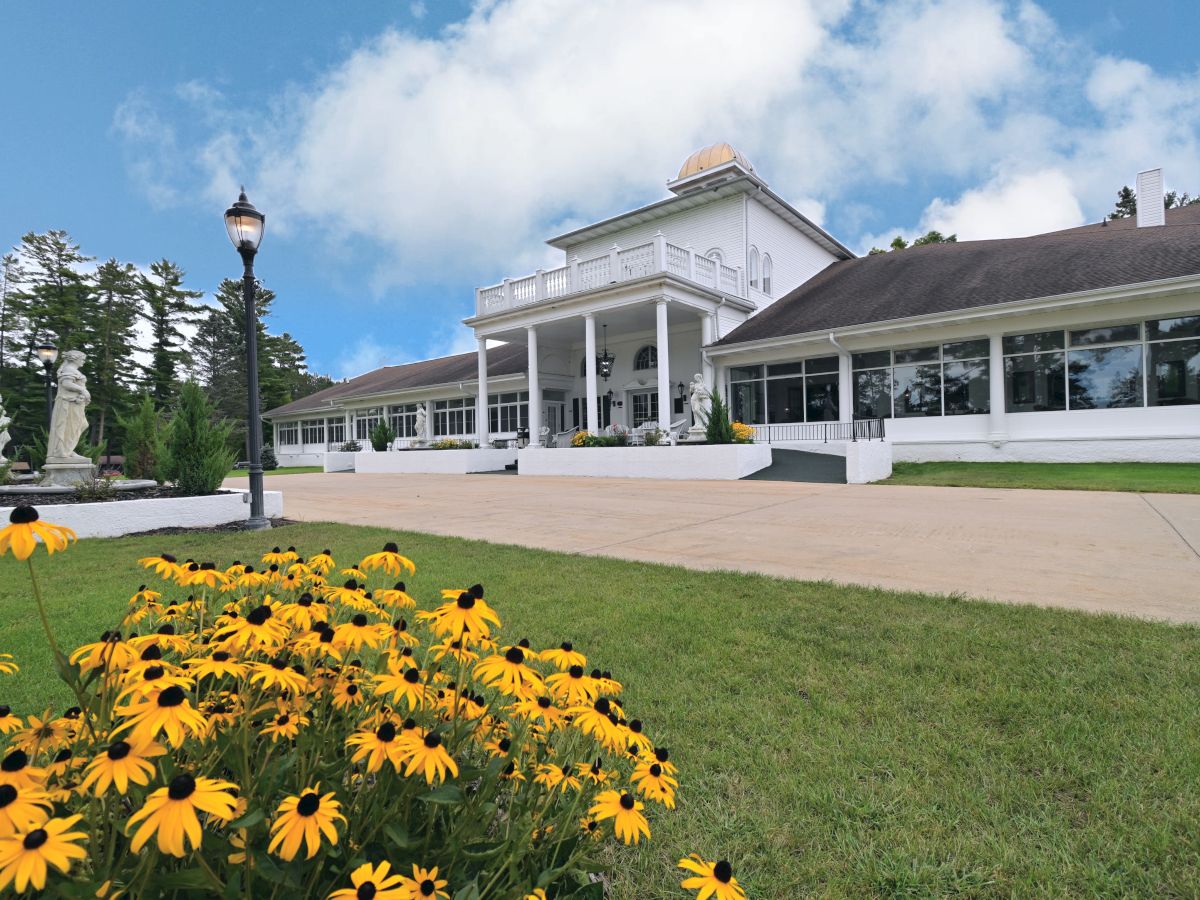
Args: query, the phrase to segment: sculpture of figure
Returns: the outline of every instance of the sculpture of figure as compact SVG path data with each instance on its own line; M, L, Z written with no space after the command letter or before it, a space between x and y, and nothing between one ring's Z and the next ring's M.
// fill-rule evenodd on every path
M87 357L79 350L69 350L63 354L63 361L59 368L57 378L57 392L53 408L47 447L47 462L90 463L89 459L76 453L75 449L81 437L87 429L86 408L91 398L86 386L86 379L80 368Z
M689 403L695 427L707 425L711 401L711 393L705 384L702 374L696 373L689 387Z
M415 438L417 443L420 444L427 442L427 435L426 431L427 425L427 415L424 403L417 405L417 409L415 415Z
M0 459L3 459L4 450L11 438L8 430L8 426L13 421L6 413L3 403L2 397L0 397Z

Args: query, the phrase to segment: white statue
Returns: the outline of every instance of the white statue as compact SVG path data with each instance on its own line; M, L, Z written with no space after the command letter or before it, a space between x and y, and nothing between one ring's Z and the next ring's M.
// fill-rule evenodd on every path
M415 439L418 444L423 444L427 442L427 415L424 403L417 405L417 409L415 415Z
M76 453L75 448L87 428L86 408L91 398L86 386L86 379L80 368L87 357L79 350L69 350L63 354L63 361L59 368L57 378L57 390L51 418L50 431L47 444L47 462L91 464L91 460Z
M13 421L6 413L3 403L2 397L0 397L0 459L3 459L4 450L11 438L8 430L8 426Z
M704 382L702 374L696 373L689 387L689 400L694 426L706 426L711 405L711 393Z

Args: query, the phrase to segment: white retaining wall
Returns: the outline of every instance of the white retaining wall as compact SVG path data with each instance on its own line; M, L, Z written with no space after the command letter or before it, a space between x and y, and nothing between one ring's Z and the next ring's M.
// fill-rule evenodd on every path
M355 471L355 461L356 453L351 452L329 451L324 456L323 464L325 473L334 472L351 472Z
M80 538L118 536L170 527L209 527L247 520L250 514L249 493L241 490L230 493L199 497L142 499L79 504L64 504L43 507L40 511L47 521L72 528ZM277 518L283 515L283 494L278 491L264 491L264 513L269 518Z
M276 459L280 467L305 466L322 466L327 453L323 452L276 452Z
M1099 439L1083 438L1047 440L1030 439L1001 441L995 444L987 441L969 441L897 442L894 446L895 460L907 462L951 461L992 462L1181 462L1200 463L1200 438L1127 438Z
M569 476L687 480L737 480L771 465L771 448L764 444L729 444L725 445L579 448L523 448L518 453L519 475Z
M781 449L786 449L844 457L846 461L846 480L852 484L867 483L885 479L892 474L893 446L890 440L877 441L798 441L774 442L770 446Z
M383 452L361 452L353 454L353 465L355 473L407 473L463 474L503 470L505 466L516 462L518 453L515 449L476 448L453 450L422 450Z

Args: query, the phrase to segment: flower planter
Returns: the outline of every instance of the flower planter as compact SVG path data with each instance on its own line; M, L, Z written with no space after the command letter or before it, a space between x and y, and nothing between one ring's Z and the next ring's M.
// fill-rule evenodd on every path
M45 507L43 519L72 528L79 538L118 536L170 527L209 527L247 520L250 514L249 491L234 490L226 493L205 496L161 498L89 503L59 504ZM269 518L280 517L283 511L283 494L278 491L264 491L265 515Z
M737 480L771 465L771 450L768 445L752 444L726 444L716 445L590 448L524 448L517 453L519 475L538 475L689 480Z
M355 453L353 469L356 473L447 474L464 474L495 471L500 471L517 460L517 451L512 449L474 448L470 449L438 450L430 449Z

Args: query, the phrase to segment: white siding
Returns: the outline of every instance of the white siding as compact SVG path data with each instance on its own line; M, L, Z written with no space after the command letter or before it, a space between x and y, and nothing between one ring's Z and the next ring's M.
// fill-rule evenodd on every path
M761 256L769 255L773 265L771 296L767 296L760 290L750 289L749 296L761 309L808 280L836 260L835 256L822 248L753 198L747 198L748 243L756 247Z
M565 253L566 264L577 255L581 260L596 257L605 253L615 244L624 249L650 242L657 231L661 230L667 241L681 247L691 246L698 255L703 255L713 248L721 249L725 265L745 268L744 196L738 195L676 213L577 245Z

